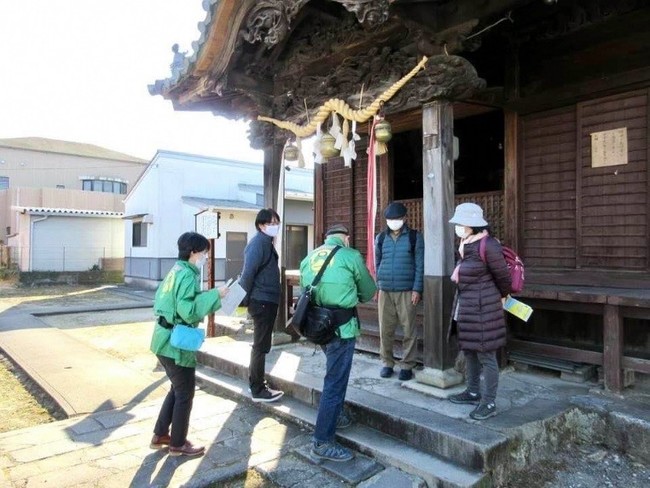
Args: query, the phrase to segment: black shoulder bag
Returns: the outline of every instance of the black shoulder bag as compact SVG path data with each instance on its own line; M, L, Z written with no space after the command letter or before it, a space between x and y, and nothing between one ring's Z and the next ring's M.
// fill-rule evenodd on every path
M339 250L341 246L336 246L330 253L324 262L314 279L311 285L307 286L298 299L290 324L293 329L300 335L317 344L325 344L331 341L335 337L338 326L331 331L318 330L313 327L313 321L307 320L311 310L316 308L320 309L324 307L314 307L311 302L313 289L320 281L325 270L329 264L335 253Z

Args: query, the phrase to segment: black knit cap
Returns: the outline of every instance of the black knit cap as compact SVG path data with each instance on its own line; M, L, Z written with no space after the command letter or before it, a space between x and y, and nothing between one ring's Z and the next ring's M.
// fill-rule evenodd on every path
M384 212L384 217L391 220L394 219L398 219L402 218L406 215L407 211L406 207L401 203L397 202L393 202L387 206Z
M341 224L336 224L332 226L327 230L325 235L327 236L335 234L342 234L349 235L349 231L347 227Z

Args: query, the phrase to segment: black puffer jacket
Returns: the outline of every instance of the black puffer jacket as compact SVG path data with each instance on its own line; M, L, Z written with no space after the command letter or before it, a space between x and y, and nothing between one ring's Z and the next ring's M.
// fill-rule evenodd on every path
M506 330L505 319L501 298L507 296L511 290L511 277L502 253L502 245L495 239L488 236L485 249L486 263L481 258L479 252L480 240L464 246L464 257L460 260L459 279L456 297L452 311L452 319L456 317L459 346L461 350L492 351L506 344Z

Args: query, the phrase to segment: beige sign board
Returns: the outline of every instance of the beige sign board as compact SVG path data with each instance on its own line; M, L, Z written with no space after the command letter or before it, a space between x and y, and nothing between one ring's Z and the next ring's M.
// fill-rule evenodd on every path
M604 131L591 133L591 147L592 167L601 167L628 164L628 158L627 127Z

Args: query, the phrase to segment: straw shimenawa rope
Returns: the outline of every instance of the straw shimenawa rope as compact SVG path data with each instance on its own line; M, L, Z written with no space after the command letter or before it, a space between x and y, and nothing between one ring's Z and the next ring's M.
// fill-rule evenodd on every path
M258 116L257 120L272 123L280 128L288 130L297 136L303 138L308 137L315 132L317 126L325 121L331 112L335 112L341 115L346 119L362 123L366 121L377 113L382 102L386 102L392 98L399 89L400 89L425 66L428 59L426 55L409 73L395 83L384 92L370 105L364 109L354 111L347 103L340 99L331 99L326 102L319 108L317 113L306 126L300 126L294 123L263 116Z

